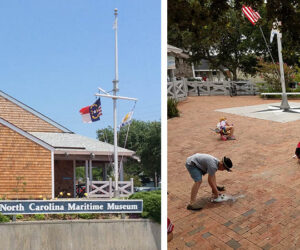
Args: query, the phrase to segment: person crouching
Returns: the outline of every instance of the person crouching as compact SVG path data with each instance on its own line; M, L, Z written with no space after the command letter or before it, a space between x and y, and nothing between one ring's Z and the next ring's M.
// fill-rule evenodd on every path
M189 172L192 179L193 179L194 183L191 190L191 197L190 202L187 207L188 210L199 210L203 208L196 204L196 199L198 191L202 182L202 177L208 173L208 182L212 190L213 198L217 198L219 194L219 191L224 191L224 187L218 187L216 181L216 173L218 170L222 171L226 170L231 172L232 164L231 160L225 156L220 160L209 154L203 154L197 153L187 158L186 163L186 167Z

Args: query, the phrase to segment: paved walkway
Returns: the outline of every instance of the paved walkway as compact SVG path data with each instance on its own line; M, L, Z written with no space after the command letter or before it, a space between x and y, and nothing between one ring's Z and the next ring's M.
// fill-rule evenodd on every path
M283 123L215 111L219 109L273 103L277 101L271 100L264 100L254 96L231 97L223 96L191 97L179 104L180 117L168 120L168 216L175 226L174 233L174 238L168 245L168 249L300 249L300 165L292 158L297 144L300 139L300 120ZM185 161L187 157L197 152L211 154L219 158L225 155L232 159L234 166L233 172L217 172L217 184L226 186L226 194L242 194L246 196L234 202L212 204L208 200L211 195L211 190L205 177L198 194L198 200L205 208L200 211L193 211L185 210L190 198L190 189L193 183L185 167ZM226 116L230 123L235 123L237 141L220 141L219 137L208 128L214 128L220 116Z

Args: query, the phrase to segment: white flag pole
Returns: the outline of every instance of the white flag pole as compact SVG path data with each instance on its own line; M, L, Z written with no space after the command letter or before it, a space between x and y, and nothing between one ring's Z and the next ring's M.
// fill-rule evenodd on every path
M116 95L119 90L118 87L119 80L118 73L118 54L117 33L118 23L117 16L118 16L117 9L114 10L115 19L113 27L115 31L115 78L113 81L113 95L107 94L109 93L99 87L98 89L104 93L105 94L102 94L96 93L95 96L107 97L113 99L113 112L114 134L114 168L115 184L115 188L114 197L118 198L120 196L118 183L119 179L118 162L118 157L117 126L117 99L132 100L136 101L139 99L135 98L134 98L119 96Z
M115 180L115 191L114 195L115 197L119 197L118 178L118 158L117 139L117 99L113 97L113 104L114 124L114 160ZM114 28L115 30L115 79L113 82L114 86L113 90L113 94L115 97L118 90L118 58L117 29L118 28L117 17L118 16L117 9L114 10L115 20Z
M281 42L282 34L280 31L278 26L281 26L281 22L275 21L277 22L273 23L274 29L278 30L277 31L277 37L278 53L279 59L280 73L280 77L282 88L282 101L280 107L281 109L285 110L285 111L290 109L290 106L289 106L287 97L285 83L284 72L282 54L282 46Z

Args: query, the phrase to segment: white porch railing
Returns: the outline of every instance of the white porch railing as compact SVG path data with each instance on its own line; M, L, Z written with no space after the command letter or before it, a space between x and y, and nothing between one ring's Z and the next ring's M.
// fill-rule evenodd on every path
M87 180L87 197L90 198L112 198L114 194L115 188L115 181L114 181L110 178L109 177L109 181L90 181L88 177ZM134 193L134 186L133 179L132 177L130 181L118 181L118 186L120 197L129 197L130 195Z
M188 81L185 79L178 81L168 82L167 87L167 91L168 97L173 98L180 101L183 100L188 96L216 95L228 95L230 94L229 90L232 83L236 86L237 95L253 95L257 94L256 86L252 82L248 80L242 81L225 81L219 82L205 81L206 82L198 81Z

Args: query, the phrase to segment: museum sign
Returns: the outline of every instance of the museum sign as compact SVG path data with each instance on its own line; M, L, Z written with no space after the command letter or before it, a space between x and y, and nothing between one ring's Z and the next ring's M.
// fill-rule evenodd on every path
M5 215L28 214L53 214L76 213L143 213L143 200L71 200L67 200L57 200L53 201L45 200L28 200L0 201L0 213Z

